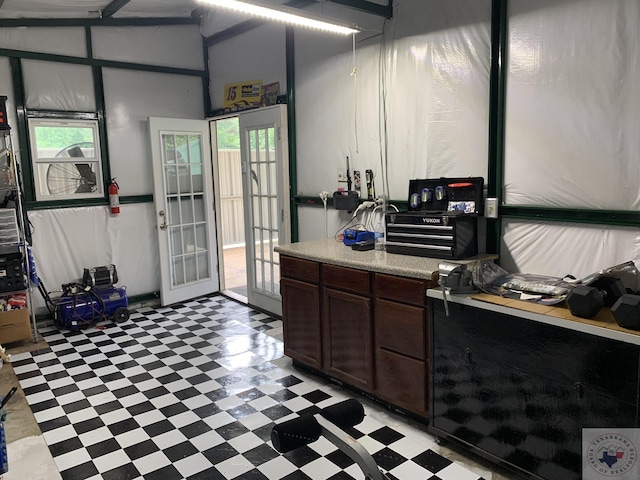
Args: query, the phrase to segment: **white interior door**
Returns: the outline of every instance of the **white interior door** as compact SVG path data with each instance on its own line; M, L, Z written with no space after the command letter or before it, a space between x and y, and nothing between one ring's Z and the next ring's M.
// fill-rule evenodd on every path
M280 268L279 255L273 250L276 245L290 242L289 180L286 105L278 105L253 111L241 113L239 117L245 212L245 233L248 283L247 288L247 303L278 315L282 314L280 290Z
M217 269L217 255L212 192L211 154L208 121L160 118L150 117L149 121L154 179L154 201L156 210L161 272L161 305L172 304L220 290Z

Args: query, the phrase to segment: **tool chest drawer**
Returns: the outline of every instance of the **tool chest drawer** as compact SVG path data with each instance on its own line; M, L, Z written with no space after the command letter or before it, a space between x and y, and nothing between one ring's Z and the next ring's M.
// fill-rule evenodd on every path
M451 259L460 259L469 257L477 254L477 217L473 215L467 215L460 212L436 212L432 213L420 212L407 212L403 213L392 213L386 214L386 244L388 253L395 253L428 257Z
M355 293L361 294L366 296L370 295L371 288L370 285L370 272L337 266L333 265L323 264L322 273L323 286Z
M316 262L285 256L281 256L280 262L281 276L314 283L319 283L319 264Z

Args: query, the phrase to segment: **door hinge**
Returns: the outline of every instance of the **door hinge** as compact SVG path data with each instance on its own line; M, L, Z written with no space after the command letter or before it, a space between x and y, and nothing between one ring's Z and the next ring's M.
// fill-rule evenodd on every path
M248 170L248 166L246 161L245 161L241 163L241 166L242 174L246 174Z

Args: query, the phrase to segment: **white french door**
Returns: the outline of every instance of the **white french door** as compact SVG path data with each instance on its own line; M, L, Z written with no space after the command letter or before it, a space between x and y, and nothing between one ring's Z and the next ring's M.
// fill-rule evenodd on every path
M217 268L217 256L214 213L213 208L213 187L211 167L211 152L208 122L203 120L191 120L150 117L149 122L154 181L154 202L156 211L161 273L161 305L168 305L220 290Z
M286 105L278 105L242 113L239 117L243 182L247 276L247 303L278 315L282 314L280 290L280 268L279 255L273 250L276 245L290 242L289 178Z

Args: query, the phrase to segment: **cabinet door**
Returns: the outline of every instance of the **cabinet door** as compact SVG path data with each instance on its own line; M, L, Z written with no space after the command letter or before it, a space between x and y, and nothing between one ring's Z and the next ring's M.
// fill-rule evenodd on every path
M319 286L286 278L282 278L281 283L283 331L284 337L284 353L308 366L318 369L322 368L322 360Z
M323 297L324 353L325 369L327 373L336 378L370 393L373 389L373 345L371 300L368 298L328 288L325 288Z

